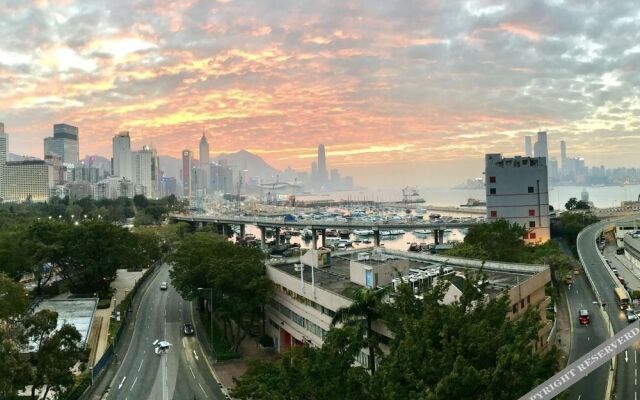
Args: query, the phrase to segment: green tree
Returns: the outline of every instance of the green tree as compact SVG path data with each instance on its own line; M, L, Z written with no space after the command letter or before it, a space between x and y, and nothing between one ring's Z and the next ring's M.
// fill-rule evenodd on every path
M523 240L523 236L526 231L524 227L515 223L511 223L504 219L500 219L490 223L480 224L470 228L462 244L448 252L449 255L487 260L509 261L514 262L519 261L519 258L526 246Z
M170 273L174 287L179 291L183 298L192 300L204 294L197 288L211 288L213 298L212 311L221 322L224 333L236 352L248 332L259 334L260 326L259 322L263 316L263 308L273 297L273 283L265 276L264 255L258 250L236 246L219 236L205 233L196 233L184 239L173 256L174 266Z
M31 272L31 261L24 243L25 233L24 231L23 224L13 229L4 231L0 231L0 271L5 273L15 279L19 279L24 272Z
M586 202L581 200L577 200L575 197L571 197L565 204L565 209L568 210L589 210L590 208L589 204Z
M30 302L30 298L22 285L14 281L4 274L0 273L0 325L2 321L11 319L23 314L27 309Z
M30 384L32 385L31 398L36 399L36 390L45 387L44 399L51 389L63 392L74 384L74 379L71 369L82 357L81 336L74 326L66 324L56 331L57 319L57 313L49 310L43 310L30 316L26 317L24 321L25 335L36 348L33 352L29 353L30 366L29 377Z
M42 292L42 289L51 279L56 272L59 272L60 265L64 256L64 238L68 231L70 225L64 221L52 220L45 220L43 221L34 221L27 226L25 235L22 243L27 253L30 257L29 263L37 284L36 292L39 296Z
M381 289L362 289L355 292L353 297L353 301L351 305L337 310L332 320L332 325L341 324L354 327L356 334L355 340L361 340L362 346L368 348L369 352L368 362L371 373L374 374L376 367L376 353L380 354L381 352L379 347L380 335L373 330L372 326L374 322L381 318L381 304L386 291Z

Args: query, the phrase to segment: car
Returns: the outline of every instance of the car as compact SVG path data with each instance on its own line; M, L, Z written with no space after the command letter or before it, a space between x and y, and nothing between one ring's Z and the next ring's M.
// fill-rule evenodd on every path
M618 273L618 272L616 268L614 267L615 268L611 268L611 270L616 276Z
M590 318L588 310L584 309L580 309L582 310L579 310L579 321L581 325L588 325L590 322Z
M189 336L193 335L195 332L195 331L192 324L190 323L185 323L183 327L183 331L184 335Z
M629 308L628 307L625 311L625 315L628 322L630 323L635 321L639 318L638 317L636 313L633 309Z
M623 277L619 277L619 280L622 285L625 286L626 283L624 278Z
M160 286L160 290L167 290L168 286L167 282L162 282Z

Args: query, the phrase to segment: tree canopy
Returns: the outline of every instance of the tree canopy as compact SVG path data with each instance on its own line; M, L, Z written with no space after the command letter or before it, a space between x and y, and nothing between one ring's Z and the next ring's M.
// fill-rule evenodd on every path
M568 210L588 210L592 207L586 202L582 200L578 200L574 197L571 197L565 204L565 209Z
M188 236L181 242L172 258L174 266L170 273L174 286L184 299L193 299L205 295L209 298L209 293L201 293L203 288L212 290L213 303L211 306L217 318L222 322L225 335L234 346L235 351L247 333L255 331L256 324L263 314L263 306L271 300L273 293L273 283L265 276L264 255L258 250L234 245L221 236L209 233L200 232Z
M366 373L362 367L352 367L363 343L353 338L361 334L356 327L332 328L323 346L319 348L306 347L293 350L274 363L253 362L244 376L238 380L233 395L239 398L308 399L362 399L366 400L407 399L443 400L447 399L502 400L517 398L548 377L558 368L558 352L555 347L544 353L533 351L540 326L539 314L532 308L516 321L506 318L509 308L507 297L498 297L479 302L483 289L470 284L465 288L459 301L449 304L442 303L448 282L440 280L438 284L424 292L422 298L417 298L408 286L403 285L382 308L381 318L392 334L389 340L389 352L382 356L375 376Z

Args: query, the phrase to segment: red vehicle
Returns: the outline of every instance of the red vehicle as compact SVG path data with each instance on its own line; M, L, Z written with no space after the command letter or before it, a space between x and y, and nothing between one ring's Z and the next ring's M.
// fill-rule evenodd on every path
M584 309L580 309L582 310L579 310L579 321L581 325L588 325L590 322L590 318L588 310Z

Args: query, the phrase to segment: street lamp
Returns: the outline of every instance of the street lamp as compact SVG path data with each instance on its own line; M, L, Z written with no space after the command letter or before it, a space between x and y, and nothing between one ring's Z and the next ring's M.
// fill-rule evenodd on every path
M206 290L210 291L210 302L209 307L210 305L211 311L209 316L210 318L210 344L212 351L213 349L213 311L212 307L213 301L213 289L211 288L204 288L200 287L196 289L199 291Z

